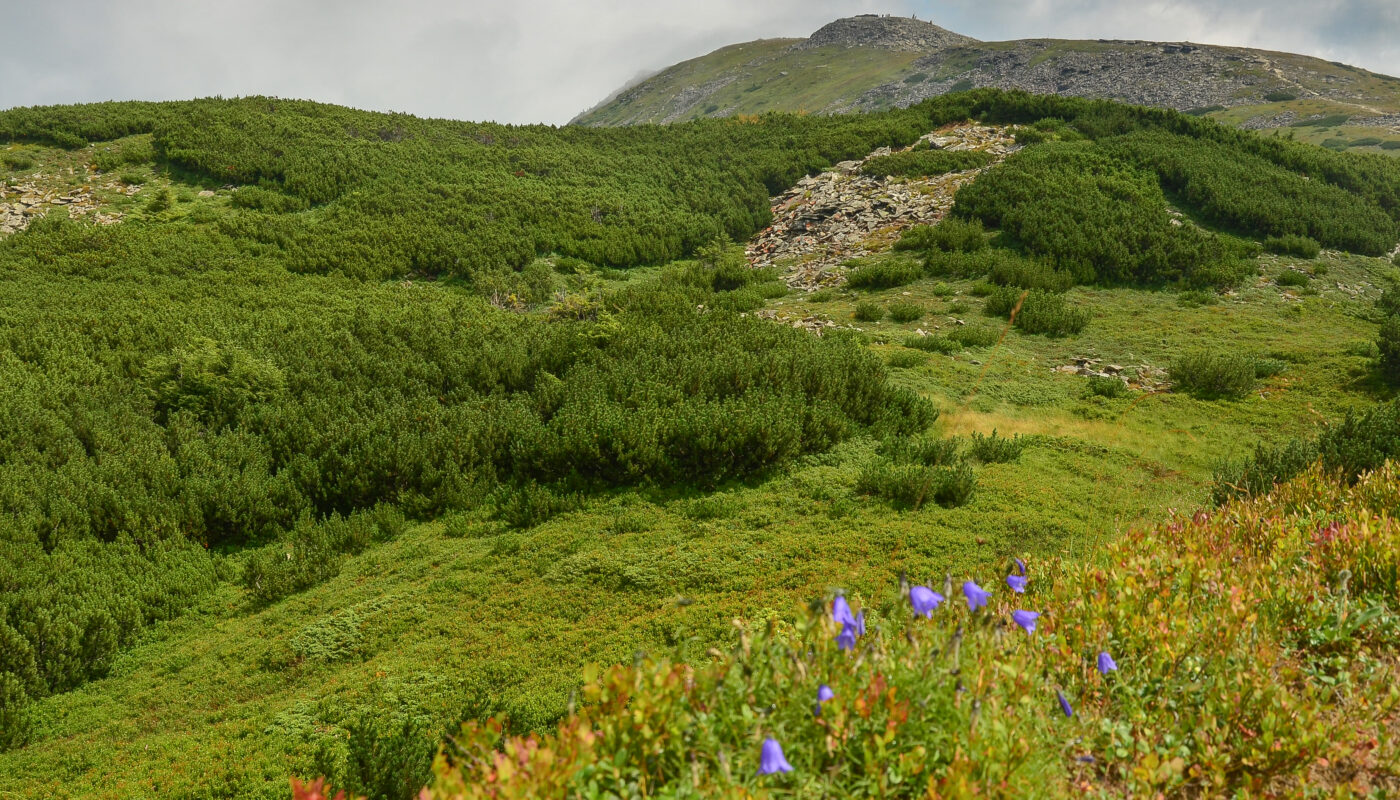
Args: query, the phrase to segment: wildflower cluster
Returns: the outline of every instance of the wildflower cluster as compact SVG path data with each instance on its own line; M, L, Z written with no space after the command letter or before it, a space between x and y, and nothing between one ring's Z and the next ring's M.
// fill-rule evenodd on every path
M550 736L505 737L501 722L469 723L439 758L431 796L440 800L550 796L839 796L843 797L1064 796L1098 792L1132 796L1299 795L1319 786L1324 794L1365 794L1398 785L1400 694L1394 679L1400 644L1400 526L1389 514L1400 505L1400 472L1390 465L1350 486L1316 471L1266 497L1127 534L1085 564L1046 561L1033 582L1020 561L997 593L969 579L960 584L965 603L949 603L955 583L907 585L855 604L840 594L794 622L755 635L739 625L737 645L703 668L662 660L586 673L582 708Z

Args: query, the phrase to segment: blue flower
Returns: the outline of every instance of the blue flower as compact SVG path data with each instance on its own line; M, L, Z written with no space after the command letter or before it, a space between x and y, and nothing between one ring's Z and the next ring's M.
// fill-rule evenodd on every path
M909 593L910 601L915 614L931 618L932 612L945 600L944 596L924 586L913 586Z
M1024 593L1028 580L1025 576L1009 575L1005 579L1008 586L1016 593Z
M843 596L839 595L833 600L832 607L832 618L837 622L843 624L855 624L855 619L848 602Z
M1015 610L1012 614L1013 621L1030 635L1036 631L1036 621L1041 613L1024 610Z
M980 587L974 581L967 581L961 586L970 611L974 611L985 606L991 595Z
M791 772L794 768L786 761L781 745L774 739L770 737L765 739L762 745L760 765L758 774L763 775L777 773Z
M858 635L854 626L850 624L843 624L841 632L837 636L835 640L839 649L844 651L853 649Z
M1106 675L1111 671L1116 671L1119 667L1107 651L1103 651L1098 654L1097 663L1097 669L1102 675Z
M832 699L835 697L834 691L827 684L823 684L819 686L817 694L818 702L823 703Z
M1062 711L1066 717L1073 717L1074 713L1073 708L1060 690L1056 690L1056 693L1059 704Z
M1018 569L1021 576L1025 576L1027 572L1025 562L1019 558L1014 558L1014 561Z
M865 635L866 631L865 616L863 608L856 616L853 625L857 636L861 636Z

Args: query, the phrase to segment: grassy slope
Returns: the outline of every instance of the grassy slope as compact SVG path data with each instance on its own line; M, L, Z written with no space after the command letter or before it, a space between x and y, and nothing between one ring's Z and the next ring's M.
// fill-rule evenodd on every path
M1182 308L1174 294L1079 288L1072 294L1096 316L1084 335L1058 341L1011 333L1001 347L932 357L921 367L896 371L897 379L930 395L945 410L938 429L950 434L998 430L1041 435L1018 463L980 467L978 494L967 508L900 513L851 493L856 476L875 445L861 440L748 486L732 486L710 498L632 492L615 495L529 531L509 532L497 522L463 518L429 524L349 561L339 578L264 610L251 607L233 582L123 656L110 677L40 703L41 731L33 745L0 757L0 797L185 796L281 794L288 773L309 770L319 741L339 734L341 715L380 696L406 696L445 729L469 708L507 711L523 726L544 724L563 709L582 663L626 663L636 648L682 647L691 658L728 634L730 618L784 617L840 575L849 589L874 591L902 569L919 576L984 567L1014 554L1075 556L1134 522L1205 503L1210 470L1221 457L1241 455L1257 439L1305 433L1319 421L1376 399L1364 357L1347 354L1374 337L1375 325L1362 319L1385 261L1331 256L1312 293L1293 299L1265 279L1216 306ZM1172 354L1200 344L1228 344L1297 361L1258 394L1239 402L1207 403L1175 395L1113 400L1086 399L1084 378L1050 372L1076 355L1165 366ZM997 324L978 315L969 282L952 284L959 296L939 300L931 280L874 294L878 300L913 299L940 313L957 299L969 304L968 324ZM325 638L326 623L348 609L355 615L346 658L327 662L298 659L297 648ZM773 304L781 312L820 313L848 322L854 295L823 303L792 295ZM880 352L893 352L906 331L950 323L944 314L906 325L862 324ZM1269 276L1285 263L1268 261ZM1362 288L1356 297L1336 285Z
M621 96L583 115L589 124L605 125L684 121L712 115L752 114L765 111L820 112L841 98L854 97L889 80L891 75L903 73L919 54L857 48L827 47L788 53L787 49L800 39L763 40L723 48L710 54L675 65ZM726 79L727 83L678 115L671 100L684 89Z

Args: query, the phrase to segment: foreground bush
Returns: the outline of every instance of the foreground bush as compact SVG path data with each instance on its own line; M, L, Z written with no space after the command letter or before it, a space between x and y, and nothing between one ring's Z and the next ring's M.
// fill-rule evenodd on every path
M1181 356L1170 365L1168 373L1174 390L1185 392L1200 399L1240 398L1252 391L1256 383L1256 373L1253 361L1239 354L1201 351Z
M1345 481L1353 481L1363 473L1376 469L1389 460L1400 460L1400 398L1356 414L1350 413L1341 421L1326 427L1315 440L1294 439L1276 447L1260 443L1251 457L1224 465L1215 473L1213 495L1218 504L1237 498L1262 494L1300 474L1312 464L1320 461L1323 470Z
M430 797L440 800L574 796L816 797L1235 796L1371 793L1400 785L1400 752L1393 734L1400 702L1393 671L1400 642L1400 522L1379 512L1400 506L1400 473L1390 465L1349 487L1312 472L1271 497L1129 533L1087 563L1060 562L970 576L913 576L914 587L894 586L860 599L824 598L793 623L740 632L736 645L699 668L659 658L585 674L582 708L549 736L504 737L501 722L469 723L437 761Z

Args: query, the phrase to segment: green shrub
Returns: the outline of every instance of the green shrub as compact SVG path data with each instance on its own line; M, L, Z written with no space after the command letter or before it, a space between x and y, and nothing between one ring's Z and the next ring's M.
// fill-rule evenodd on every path
M1087 326L1089 319L1088 312L1071 307L1063 295L1039 290L1024 290L1014 287L1000 287L987 298L983 311L990 316L1011 317L1015 311L1014 324L1016 328L1028 334L1041 334L1055 337L1079 333Z
M1114 399L1130 395L1131 391L1127 384L1121 379L1111 377L1089 376L1087 386L1087 395Z
M1264 100L1268 102L1285 102L1292 101L1297 99L1297 93L1286 90L1275 90L1269 92L1264 95Z
M1193 308L1219 304L1219 295L1213 291L1196 289L1179 292L1177 300L1178 304L1187 308Z
M118 179L123 185L132 186L143 185L148 181L148 177L142 173L132 172L125 172L118 175Z
M1031 289L1038 289L1051 292L1065 292L1075 284L1074 277L1070 272L1055 269L1048 263L1033 259L1022 258L1004 251L996 251L999 257L991 259L989 267L988 278L995 284Z
M1001 330L992 327L977 325L959 325L950 330L947 334L948 339L965 347L985 347L995 345L1001 338Z
M5 152L0 154L0 164L9 170L20 171L28 170L34 167L36 163L33 158L24 153L18 152Z
M503 488L496 500L497 516L515 528L529 528L540 524L560 514L575 510L582 505L583 499L580 494L556 489L533 482L527 482L517 486Z
M931 251L973 253L983 250L987 247L987 235L981 223L976 220L969 220L948 216L935 225L917 225L906 230L894 246L896 250L927 252Z
M30 699L20 679L11 672L0 671L0 752L20 747L27 742L32 726L30 710Z
M894 288L912 283L921 277L922 271L918 265L905 260L895 259L886 259L859 265L847 275L847 286L858 289L875 289Z
M1238 463L1230 462L1219 467L1213 483L1213 495L1217 503L1237 498L1262 494L1301 474L1313 464L1320 461L1323 469L1350 483L1366 472L1376 469L1389 460L1400 458L1400 398L1358 413L1350 413L1339 423L1326 427L1315 440L1294 439L1276 447L1260 443L1252 456Z
M144 209L147 213L154 214L158 214L171 208L174 204L174 199L173 195L168 187L162 187L149 197L145 205Z
M256 186L245 186L232 193L231 202L235 207L250 209L271 213L284 213L305 210L310 204L303 198Z
M877 322L881 320L885 317L885 309L880 305L873 301L862 301L856 304L853 315L856 320L864 322Z
M917 464L925 466L949 466L957 463L959 459L958 444L955 439L937 438L926 436L913 436L911 437L893 437L884 439L878 449L879 454L897 464Z
M419 796L420 789L431 781L433 760L442 736L432 717L405 704L390 705L386 703L354 711L341 723L344 733L324 741L316 754L316 772L330 778L330 784L373 800L413 800Z
M952 286L942 281L933 284L929 289L930 293L936 297L941 298L951 297L955 292Z
M1400 315L1391 315L1382 323L1377 342L1379 368L1383 377L1392 384L1400 386Z
M953 302L948 306L947 313L954 316L968 314L971 310L971 306L966 300L958 299Z
M916 321L923 318L925 312L922 306L911 302L898 302L890 305L888 310L890 318L897 323L907 323Z
M823 289L811 293L806 297L810 302L817 303L828 303L835 299L836 295L834 291L829 289Z
M1288 269L1278 275L1275 279L1276 285L1283 287L1300 287L1307 286L1310 281L1310 276L1306 273L1298 270Z
M702 521L733 518L741 511L735 498L729 495L716 493L712 495L692 500L684 504L681 509L681 515L693 521Z
M967 465L930 467L915 463L897 463L881 460L862 470L856 481L856 493L879 497L902 509L917 509L933 502L947 508L962 506L969 502L975 490L975 476Z
M282 371L268 361L254 356L235 346L227 345L205 338L197 338L185 347L176 349L171 355L152 358L145 367L143 378L158 424L166 425L177 412L191 413L207 426L215 429L234 426L245 408L272 401L282 394L286 383Z
M989 297L997 293L1000 287L986 280L982 280L973 284L968 293L975 297Z
M1256 380L1254 364L1251 359L1234 353L1215 353L1207 351L1198 351L1178 357L1167 370L1174 390L1188 393L1200 399L1241 398L1254 389Z
M1278 375L1286 371L1288 367L1288 362L1279 359L1264 357L1259 357L1252 360L1253 366L1254 374L1257 379L1267 379Z
M1380 145L1381 149L1389 151L1390 150L1395 150L1400 149L1400 140L1385 140Z
M984 435L978 432L973 432L969 440L967 457L984 464L1007 463L1018 461L1028 441L1018 434L1009 438L1000 436L994 431L989 435Z
M906 338L903 343L903 347L929 352L933 352L949 355L962 351L963 345L947 337L938 335L929 335L923 336L913 335Z
M900 350L892 353L887 356L886 361L887 365L893 368L906 369L920 366L927 362L927 356L916 352L910 352L906 350Z
M1378 137L1363 137L1351 141L1349 147L1354 148L1375 147L1381 145L1383 140Z
M1289 235L1277 237L1270 237L1265 240L1263 245L1265 250L1272 253L1284 255L1293 255L1303 258L1312 259L1319 255L1321 248L1318 242L1305 236Z
M1400 316L1400 285L1393 285L1383 291L1377 302L1377 309L1383 317L1388 316Z

